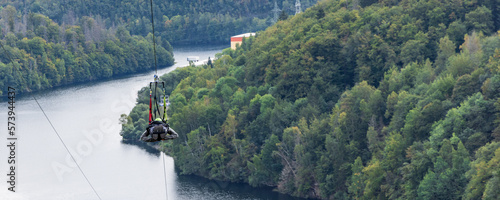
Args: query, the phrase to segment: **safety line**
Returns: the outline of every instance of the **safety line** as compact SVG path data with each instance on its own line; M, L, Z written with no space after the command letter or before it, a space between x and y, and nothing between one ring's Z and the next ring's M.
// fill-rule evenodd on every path
M46 114L41 106L37 100L33 95L32 97L38 105L40 109L51 126L61 142L66 149L69 154L86 180L98 198L101 200L101 197L100 197L95 189L77 162L62 139L57 131Z
M32 95L31 95L39 107L42 112L49 123L58 137L69 154L86 180L96 195L99 199L100 200L102 200L93 186L83 171L80 167L64 142L55 128L48 117L39 103L36 98ZM2 48L13 65L14 65L13 59L12 58L9 53L5 48L2 42L0 42L0 44Z

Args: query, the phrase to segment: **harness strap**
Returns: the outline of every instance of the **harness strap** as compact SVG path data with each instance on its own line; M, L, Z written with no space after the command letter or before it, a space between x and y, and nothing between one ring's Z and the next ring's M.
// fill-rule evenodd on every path
M166 122L169 120L165 117L167 116L166 113L166 95L165 86L164 82L162 82L163 90L163 105L164 109L163 116L163 121Z
M153 123L152 122L152 91L151 87L152 85L150 82L150 94L149 109L149 124Z
M154 99L154 103L155 101L154 107L156 107L156 110L153 110L155 120L156 118L161 116L159 106L158 107L157 91L158 84L157 79L155 74L155 89L154 94L155 92Z

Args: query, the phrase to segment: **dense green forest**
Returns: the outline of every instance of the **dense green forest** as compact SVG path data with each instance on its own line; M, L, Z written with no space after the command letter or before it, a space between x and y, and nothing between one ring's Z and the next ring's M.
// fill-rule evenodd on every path
M0 29L3 35L2 43L5 47L6 52L1 48L0 61L0 89L0 95L7 90L7 86L15 87L20 92L26 92L50 88L57 86L106 78L117 75L122 75L154 69L153 48L153 42L151 33L145 37L139 36L133 36L122 26L105 29L101 18L83 17L72 25L60 25L44 15L31 12L27 14L21 14L14 7L9 5L1 9ZM173 65L172 47L167 41L157 38L157 53L158 67L165 67ZM11 64L10 59L16 60Z
M500 199L500 96L500 1L450 0L379 0L326 0L300 14L280 22L246 41L236 50L225 49L212 65L183 67L161 77L166 83L171 103L169 108L170 124L180 135L178 139L165 143L166 149L175 159L176 166L182 174L195 174L213 179L248 183L254 186L266 185L275 187L281 192L303 197L327 199ZM148 103L148 89L144 88L139 93L138 104L129 115L121 115L123 139L137 140L147 124Z
M173 0L167 1L153 0L153 8L156 29L157 33L172 44L211 44L229 43L230 36L248 32L256 32L264 29L273 23L273 16L274 1L266 0L255 1L251 0L200 1L196 0ZM13 5L19 10L25 13L32 12L44 14L60 24L72 25L84 16L94 16L102 18L106 28L122 25L126 27L132 35L146 35L151 32L151 12L149 0L134 1L100 0L91 1L77 0L26 0L22 1L4 0L0 5ZM277 0L279 8L289 14L295 14L295 0ZM315 4L318 0L301 0L303 10Z

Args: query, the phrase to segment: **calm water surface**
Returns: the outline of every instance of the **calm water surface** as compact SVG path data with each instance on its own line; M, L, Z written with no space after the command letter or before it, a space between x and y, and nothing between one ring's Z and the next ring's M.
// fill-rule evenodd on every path
M120 127L118 121L120 114L129 113L134 105L138 90L152 81L154 72L150 72L137 75L96 83L67 87L35 94L45 112L99 195L103 200L166 199L163 171L163 157L166 166L168 199L293 199L289 196L282 195L265 188L253 188L246 184L238 184L208 180L194 176L179 176L175 171L173 158L164 156L154 149L122 143L119 135ZM0 147L0 171L2 175L0 186L0 199L69 200L77 200L98 199L74 163L34 100L28 97L16 98L16 130L18 135L17 148L17 177L16 194L7 190L7 175L8 171L7 160L8 154L6 145ZM186 56L199 56L202 60L213 57L226 46L216 47L176 48L174 54L177 64L169 68L158 70L159 74L168 73L176 68L187 65ZM6 144L7 102L1 102L0 107L1 140Z

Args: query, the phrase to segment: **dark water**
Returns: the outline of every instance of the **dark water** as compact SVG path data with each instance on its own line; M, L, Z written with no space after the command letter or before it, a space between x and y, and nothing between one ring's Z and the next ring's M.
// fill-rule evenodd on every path
M194 176L180 176L175 172L173 159L153 149L123 143L119 135L120 127L118 121L120 114L127 113L133 108L138 90L152 80L154 71L129 77L90 84L62 88L34 94L68 148L72 153L92 185L103 200L146 199L166 199L164 177L164 163L167 176L168 199L293 199L272 191L268 188L253 188L246 184L240 184L212 181ZM7 190L8 148L3 144L0 148L0 171L2 175L0 186L0 199L71 200L99 199L71 159L65 148L33 99L26 96L18 99L15 104L17 140L17 171L16 194ZM177 64L169 68L159 70L159 74L168 73L176 68L187 65L186 56L198 56L202 59L212 58L225 47L184 48L176 48L174 53ZM7 143L7 103L3 102L0 105L0 129L2 144Z

